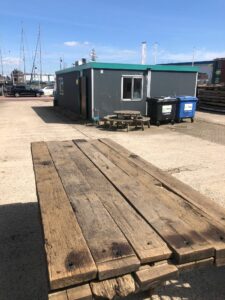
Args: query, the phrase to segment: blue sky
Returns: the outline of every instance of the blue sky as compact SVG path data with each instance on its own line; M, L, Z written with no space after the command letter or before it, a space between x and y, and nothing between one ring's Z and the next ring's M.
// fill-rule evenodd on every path
M157 63L165 63L181 61L191 61L194 48L195 60L207 60L219 57L225 57L225 0L204 1L160 0L155 1L151 0L115 0L111 1L95 0L74 0L54 1L50 0L28 1L11 0L1 2L0 17L0 46L2 54L4 71L8 73L15 67L19 68L22 66L20 56L21 24L23 23L25 38L26 70L31 72L32 57L34 53L39 23L41 27L41 34L43 58L43 71L49 73L59 69L59 58L63 56L64 66L70 67L74 61L82 57L89 59L90 49L95 48L98 61L105 62L140 63L141 41L147 41L147 63L153 63L153 44L157 43ZM37 67L39 70L39 64L37 60Z

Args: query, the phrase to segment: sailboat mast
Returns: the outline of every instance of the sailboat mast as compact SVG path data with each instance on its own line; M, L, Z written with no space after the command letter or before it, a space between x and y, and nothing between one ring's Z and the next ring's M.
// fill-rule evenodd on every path
M24 33L23 24L22 22L21 37L21 45L22 55L23 67L24 79L24 83L26 80L26 63L25 52L24 37Z
M31 76L30 82L32 82L33 78L33 75L35 71L36 65L35 67L36 60L38 49L40 38L40 26L39 29L37 41L35 51L33 62Z
M1 74L3 77L4 73L3 68L3 64L2 51L0 47L0 56L1 70Z
M42 50L41 39L41 35L40 24L39 27L39 53L40 57L39 55L40 63L40 82L42 82Z

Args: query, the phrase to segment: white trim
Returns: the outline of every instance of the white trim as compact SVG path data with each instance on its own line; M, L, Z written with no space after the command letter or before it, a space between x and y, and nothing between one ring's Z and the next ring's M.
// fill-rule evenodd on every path
M147 97L150 98L151 90L151 72L149 69L147 77Z
M123 100L123 76L122 74L121 81L121 100Z
M147 80L147 98L150 98L151 96L151 79L152 77L151 70L148 71ZM146 100L146 116L148 113L148 103Z
M198 71L196 74L196 80L195 89L195 93L194 95L196 98L197 90L198 76Z
M91 100L91 117L93 120L94 116L94 70L92 67L91 72L91 95L92 93Z
M143 99L143 92L144 80L144 76L139 74L140 75L122 75L121 78L121 101L128 101L133 102L142 101ZM132 80L131 93L132 94L130 99L125 98L124 100L123 95L123 80L124 78L141 79L142 79L141 88L141 98L135 99L133 99L133 90L134 80Z
M121 101L126 102L138 102L143 101L142 97L141 99L134 99L136 100L128 99L121 99Z
M124 74L124 75L121 76L124 77L133 77L137 78L135 77L139 78L143 78L143 75L137 74L138 75L134 74L131 74L133 75L127 74L129 75Z

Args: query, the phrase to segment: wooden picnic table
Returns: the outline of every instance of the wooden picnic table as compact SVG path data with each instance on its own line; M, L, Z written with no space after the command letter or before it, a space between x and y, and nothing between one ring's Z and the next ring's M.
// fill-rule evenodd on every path
M111 128L115 123L117 127L117 129L120 125L124 125L126 128L128 132L129 130L129 126L134 126L137 128L139 124L141 127L143 131L144 129L144 124L147 124L148 128L150 128L150 117L148 117L142 116L140 111L130 110L116 110L115 112L114 110L114 115L108 115L103 118L105 125L104 123L105 126L108 121L110 125Z
M114 115L115 113L119 119L119 116L131 118L136 118L136 117L141 115L141 112L140 111L132 110L118 110L114 111Z
M130 294L151 289L167 280L179 275L181 271L214 264L218 266L225 265L225 210L201 194L109 139L98 140L79 140L58 142L38 142L32 143L32 153L40 213L44 236L44 242L49 280L49 300L68 300L101 298L110 299L117 297L121 298Z

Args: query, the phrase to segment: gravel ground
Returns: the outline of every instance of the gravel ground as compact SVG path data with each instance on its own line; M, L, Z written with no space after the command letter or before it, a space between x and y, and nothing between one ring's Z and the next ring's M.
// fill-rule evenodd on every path
M225 207L225 116L203 113L198 113L195 124L187 122L179 124L156 127L152 126L144 132L133 130L128 133L124 131L110 131L76 123L53 111L51 99L47 98L29 98L16 100L12 98L0 98L0 229L0 300L26 300L47 299L47 280L37 202L33 170L30 149L30 142L44 140L66 140L76 138L90 138L109 137L161 168L168 171L174 176L185 182ZM150 299L202 299L206 300L225 299L225 268L211 268L184 273L178 281L169 281L166 286L158 289ZM128 299L149 299L148 295L131 297Z

